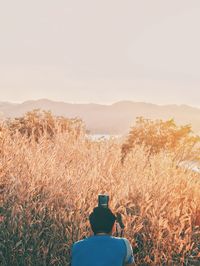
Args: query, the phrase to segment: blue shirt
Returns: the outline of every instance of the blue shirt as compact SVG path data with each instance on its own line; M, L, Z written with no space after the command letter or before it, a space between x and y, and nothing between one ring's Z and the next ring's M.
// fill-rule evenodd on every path
M121 266L133 263L134 259L131 246L128 253L127 246L122 238L117 238L107 235L99 235L97 236L93 236L77 242L73 245L72 252L72 266ZM131 244L126 240L129 246Z

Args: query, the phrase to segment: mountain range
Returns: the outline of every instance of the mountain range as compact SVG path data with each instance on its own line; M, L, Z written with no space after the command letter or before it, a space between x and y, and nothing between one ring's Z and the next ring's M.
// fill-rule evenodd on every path
M87 104L76 104L52 101L47 99L39 99L41 100L26 101L22 103L18 103L0 102L0 115L1 119L11 117L9 118L19 117L29 111L35 109L50 110L55 115L59 115L70 118L79 117L85 122L87 128L91 134L125 134L129 131L130 127L134 125L136 117L141 116L152 119L163 119L165 120L173 118L178 125L191 124L194 131L199 134L200 132L200 109L185 105L158 105L149 103L126 101L121 101L110 105L94 104L93 103Z

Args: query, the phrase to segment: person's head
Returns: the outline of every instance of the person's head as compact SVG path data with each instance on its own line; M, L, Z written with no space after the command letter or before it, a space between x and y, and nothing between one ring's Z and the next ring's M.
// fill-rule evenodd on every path
M95 235L99 233L104 233L111 234L112 232L112 230L116 220L116 217L109 208L97 207L96 207L90 215L89 218L90 223L92 230Z

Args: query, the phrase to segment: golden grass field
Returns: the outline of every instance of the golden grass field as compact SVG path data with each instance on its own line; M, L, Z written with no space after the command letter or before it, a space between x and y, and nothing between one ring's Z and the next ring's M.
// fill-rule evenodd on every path
M163 150L150 156L144 145L136 145L128 154L122 165L121 158L121 151L125 138L96 141L91 141L85 137L85 130L80 121L76 122L68 120L59 121L47 114L40 124L40 118L29 115L25 122L21 120L11 124L2 123L0 137L0 265L6 266L27 265L69 265L70 259L70 248L73 242L91 234L88 221L88 215L97 204L97 194L102 193L108 193L111 199L110 206L114 212L121 211L126 226L125 235L137 250L135 256L137 265L200 265L200 174L178 167L174 158L174 154Z

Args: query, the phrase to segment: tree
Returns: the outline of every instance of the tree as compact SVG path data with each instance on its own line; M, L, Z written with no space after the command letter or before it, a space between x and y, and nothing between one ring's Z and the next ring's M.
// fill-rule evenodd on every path
M136 126L132 127L129 133L128 137L126 141L122 146L121 150L122 154L121 161L123 163L128 153L137 145L143 145L148 148L149 152L149 156L156 154L164 150L174 153L174 159L181 160L179 161L186 159L183 157L198 157L196 152L199 147L200 141L200 137L193 134L192 130L190 125L180 126L176 125L173 119L167 120L168 121L146 119L142 117L138 117L136 120Z
M23 117L7 120L7 127L11 135L14 135L19 132L20 134L29 138L32 137L37 141L42 137L46 136L48 138L52 139L58 133L67 134L76 139L77 139L85 135L85 130L86 132L85 126L82 120L78 118L69 119L61 116L53 116L50 111L42 111L38 109L34 110L26 113Z

